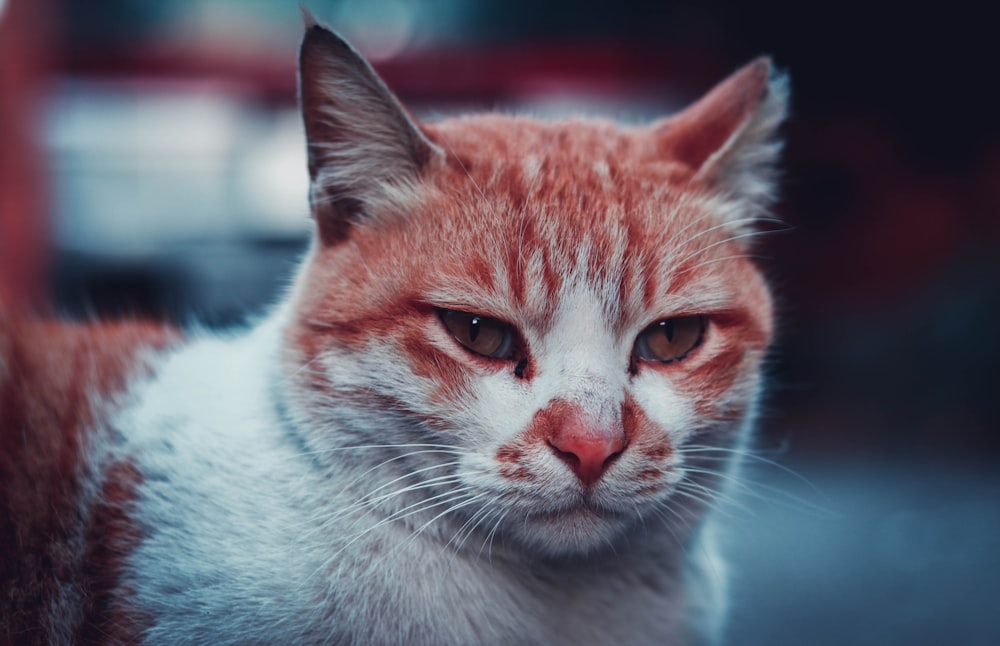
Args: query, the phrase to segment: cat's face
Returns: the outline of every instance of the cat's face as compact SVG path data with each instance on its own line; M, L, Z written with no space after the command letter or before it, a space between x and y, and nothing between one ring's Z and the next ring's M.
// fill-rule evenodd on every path
M287 366L310 429L305 442L335 470L340 464L369 475L379 502L392 502L391 492L408 487L427 503L415 510L449 516L461 542L468 533L494 532L548 555L583 553L608 545L638 523L674 519L682 525L707 496L691 457L708 455L715 469L723 465L729 448L752 414L762 359L771 335L771 298L745 244L766 177L737 177L717 159L761 106L731 110L723 136L687 135L676 120L628 130L601 121L542 122L498 115L460 118L416 129L353 53L324 31L314 27L303 48L303 89L319 235L296 289L295 319L288 331ZM767 75L744 73L740 90L766 103ZM352 133L345 112L377 134ZM352 446L383 446L378 451L337 452ZM369 96L369 108L355 111L358 96ZM764 138L745 145L772 146Z

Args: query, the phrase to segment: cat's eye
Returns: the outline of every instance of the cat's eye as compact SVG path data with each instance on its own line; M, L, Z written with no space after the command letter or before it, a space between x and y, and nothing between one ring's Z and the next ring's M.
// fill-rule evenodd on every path
M441 310L440 317L445 327L463 347L477 354L492 358L499 358L506 357L510 352L513 342L513 334L509 325L495 319L475 314L453 310Z
M646 328L637 338L634 352L635 358L666 363L682 359L701 343L705 329L705 317L696 315L664 319Z

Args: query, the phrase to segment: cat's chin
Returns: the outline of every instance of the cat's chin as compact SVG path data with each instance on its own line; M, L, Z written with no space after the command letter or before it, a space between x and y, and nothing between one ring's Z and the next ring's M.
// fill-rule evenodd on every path
M603 510L589 503L582 503L565 509L530 514L521 522L512 524L508 529L508 536L522 543L533 551L551 557L585 556L592 553L615 548L616 544L636 521L632 516Z

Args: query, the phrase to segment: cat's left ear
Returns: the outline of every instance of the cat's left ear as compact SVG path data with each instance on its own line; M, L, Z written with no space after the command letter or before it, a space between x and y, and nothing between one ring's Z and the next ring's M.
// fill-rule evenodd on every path
M772 199L776 163L782 146L776 132L786 116L788 100L788 84L786 76L775 71L769 58L761 57L745 66L720 83L702 98L678 114L653 124L658 156L682 163L690 168L695 179L705 183L728 198L748 203L752 209L767 206Z
M412 192L413 183L431 158L442 153L422 132L365 59L341 37L319 24L304 10L306 32L301 46L299 64L300 99L308 147L308 164L311 183L310 202L322 243L333 244L344 239L352 226Z

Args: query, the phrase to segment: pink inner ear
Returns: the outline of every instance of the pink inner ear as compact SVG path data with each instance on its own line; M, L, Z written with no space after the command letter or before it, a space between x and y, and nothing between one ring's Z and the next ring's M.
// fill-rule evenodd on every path
M723 148L729 140L752 116L768 95L771 63L768 58L762 57L748 64L717 85L710 92L695 103L656 127L656 133L659 139L657 146L662 157L682 162L697 173L711 156Z

